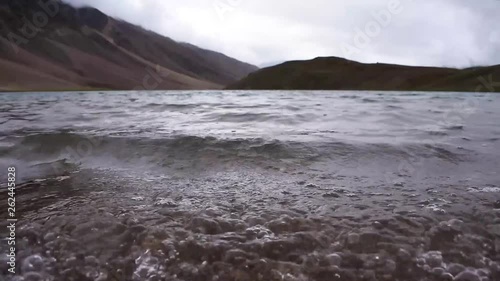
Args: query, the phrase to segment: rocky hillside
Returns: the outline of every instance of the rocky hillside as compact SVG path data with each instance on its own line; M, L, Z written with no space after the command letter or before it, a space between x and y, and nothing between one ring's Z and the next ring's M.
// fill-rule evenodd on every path
M306 61L292 61L257 71L240 81L229 86L230 89L298 89L321 90L386 90L419 91L494 91L500 92L500 65L487 67L480 67L465 69L439 68L433 67L418 67L384 64L365 64L334 57L324 57Z
M219 53L199 48L193 45L179 42L123 21L112 18L93 8L75 8L60 1L50 0L0 0L0 90L58 90L81 89L146 89L150 90L169 89L216 89L235 82L253 71L258 70L255 66L236 60Z

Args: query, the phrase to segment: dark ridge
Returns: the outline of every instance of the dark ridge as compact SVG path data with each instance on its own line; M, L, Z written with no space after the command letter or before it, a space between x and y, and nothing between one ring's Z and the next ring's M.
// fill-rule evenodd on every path
M374 64L366 64L335 57L320 57L312 60L302 61L290 61L275 66L262 69L251 74L238 82L231 84L228 89L284 90L290 89L305 90L377 90L400 91L465 91L472 92L476 91L489 92L494 91L495 81L500 81L500 65L495 66L460 69L432 67L419 67L378 63ZM495 91L500 91L499 86Z
M86 8L82 8L78 9L78 13L81 21L82 23L83 24L100 31L101 30L108 24L109 20L108 16L103 13L95 8L87 7Z

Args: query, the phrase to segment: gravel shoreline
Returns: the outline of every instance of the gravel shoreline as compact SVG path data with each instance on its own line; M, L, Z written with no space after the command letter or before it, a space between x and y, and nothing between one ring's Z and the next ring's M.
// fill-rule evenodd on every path
M366 208L355 208L360 200L373 200L382 195L371 190L356 193L340 189L323 189L321 183L296 180L302 173L292 174L287 180L274 170L260 175L259 180L249 182L246 187L241 185L250 175L232 176L224 179L206 178L188 181L184 179L154 180L140 186L136 182L110 175L76 174L69 177L29 184L18 200L30 208L24 210L17 230L18 248L17 259L19 276L13 277L6 274L5 254L1 256L0 271L8 281L63 280L201 280L367 280L430 280L491 281L500 279L500 210L494 208L494 196L484 195L489 199L474 207L475 211L468 212L466 195L478 196L482 193L458 193L455 201L429 208L431 200L426 205L410 196L403 196L393 190L390 197L414 211L407 211L395 206L388 209L375 204ZM190 187L181 191L165 190L165 185ZM86 189L81 186L92 178L101 180ZM357 210L352 214L342 211L349 208Z

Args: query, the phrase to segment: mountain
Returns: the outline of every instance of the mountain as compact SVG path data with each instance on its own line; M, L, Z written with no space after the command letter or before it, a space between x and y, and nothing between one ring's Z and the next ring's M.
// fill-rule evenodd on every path
M179 42L123 21L108 16L95 8L75 8L61 1L51 0L0 0L0 90L56 90L79 89L145 89L149 90L172 89L219 89L240 79L259 68L216 52L200 48L190 44Z
M273 66L284 63L285 61L281 60L283 61L271 61L263 63L258 65L259 68L265 68Z
M429 67L419 67L385 64L366 64L335 57L320 57L312 60L302 61L291 61L275 66L261 69L249 75L245 78L229 86L228 89L293 89L316 90L389 90L412 91L500 91L500 65L485 67L479 67L464 69Z

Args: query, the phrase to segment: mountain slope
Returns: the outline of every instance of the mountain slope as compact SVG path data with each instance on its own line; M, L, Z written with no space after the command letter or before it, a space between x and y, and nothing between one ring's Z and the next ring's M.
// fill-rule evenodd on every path
M418 67L384 64L365 64L334 57L321 57L312 60L304 61L291 61L273 67L265 68L250 74L245 78L229 86L228 89L280 89L341 90L379 90L434 91L491 91L495 80L500 82L500 65L488 67L481 67L465 69L460 69L429 67ZM496 85L496 90L500 92L500 85Z
M60 1L43 0L44 6L33 0L0 0L0 89L27 90L52 90L100 88L109 89L217 89L234 82L258 68L212 51L202 49L190 44L181 43L134 25L112 18L93 8L75 8ZM35 19L41 14L45 15L46 21Z

